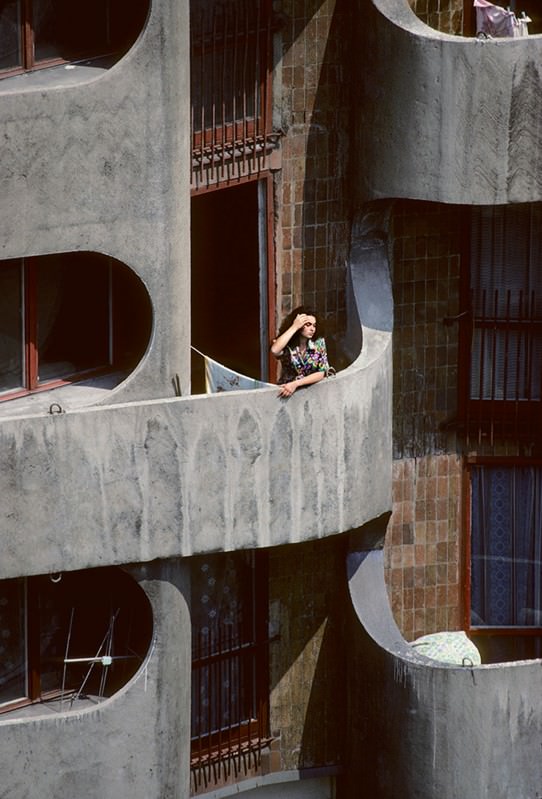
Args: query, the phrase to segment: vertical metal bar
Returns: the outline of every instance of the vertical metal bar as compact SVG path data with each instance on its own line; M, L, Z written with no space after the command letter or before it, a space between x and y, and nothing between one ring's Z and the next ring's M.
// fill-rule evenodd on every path
M261 54L260 50L261 12L261 0L257 0L256 7L256 15L254 35L254 71L253 80L254 102L254 121L253 156L252 171L256 172L259 168L257 146L260 132L261 116L260 102L261 100L261 93L260 89L261 83Z
M247 160L248 130L248 121L247 117L248 113L247 104L247 81L249 34L249 17L247 5L243 3L244 15L244 25L245 33L243 41L243 60L242 79L241 83L242 87L243 104L242 135L242 170L244 174L246 170Z
M239 10L239 6L235 4L233 35L232 62L231 70L232 80L231 90L232 102L232 117L231 121L232 127L231 137L232 149L232 159L235 159L236 142L238 137L237 123L238 125L237 114L238 69L239 43L240 36L239 29L239 21L240 15Z
M228 36L228 19L230 6L226 5L223 12L223 29L222 33L223 41L222 70L221 68L220 93L221 121L221 153L220 174L223 179L225 174L226 143L227 139L226 126L226 82L228 70L228 53L229 49Z
M218 15L217 7L213 6L212 47L211 45L212 56L211 82L210 93L211 115L211 180L217 180L216 153L216 101L217 65Z
M217 732L217 742L218 750L222 751L223 710L222 695L222 658L224 650L223 639L223 631L222 626L219 622L218 629L218 650L220 657L216 663L215 676L216 674L216 688L215 692L217 701L216 715L218 731Z
M200 138L201 167L202 173L204 168L204 154L206 147L206 116L207 94L207 87L205 81L205 60L206 56L205 27L206 20L203 7L200 13L200 73L199 77L200 83L200 102L201 106L200 113ZM208 173L206 167L204 172Z

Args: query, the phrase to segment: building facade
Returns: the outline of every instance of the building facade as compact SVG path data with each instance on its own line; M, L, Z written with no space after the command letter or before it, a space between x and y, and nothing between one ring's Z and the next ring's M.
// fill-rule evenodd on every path
M245 795L302 799L363 796L532 797L540 784L540 732L538 543L540 355L537 268L540 217L538 19L530 6L533 36L509 40L476 38L470 11L460 5L410 8L398 0L137 0L99 0L73 17L71 6L14 0L0 9L0 284L0 456L2 557L0 561L0 757L5 797L169 797ZM268 347L283 316L302 303L315 307L337 375L281 401L274 387L206 393L213 363L262 382L277 380ZM470 670L421 657L408 643L428 632L466 630L481 649L484 665Z

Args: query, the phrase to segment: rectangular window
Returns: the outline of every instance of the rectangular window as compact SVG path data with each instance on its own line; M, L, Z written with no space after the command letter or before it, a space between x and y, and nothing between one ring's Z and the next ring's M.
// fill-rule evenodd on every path
M199 557L193 560L191 592L192 602L192 768L220 759L259 747L267 734L267 584L263 554L251 552L235 552Z
M462 314L462 362L468 365L459 409L470 431L519 437L532 432L534 420L538 417L542 395L542 206L538 204L524 204L516 206L483 207L473 208L471 214L470 271L465 287L464 308L469 309Z
M501 462L492 461L485 463L477 463L470 466L471 505L470 612L470 629L533 629L542 627L542 463Z

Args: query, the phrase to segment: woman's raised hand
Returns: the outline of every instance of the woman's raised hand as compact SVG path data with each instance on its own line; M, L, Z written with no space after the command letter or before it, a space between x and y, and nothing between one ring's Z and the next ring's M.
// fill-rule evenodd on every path
M297 330L301 330L308 321L310 317L306 314L302 313L296 316L292 326Z

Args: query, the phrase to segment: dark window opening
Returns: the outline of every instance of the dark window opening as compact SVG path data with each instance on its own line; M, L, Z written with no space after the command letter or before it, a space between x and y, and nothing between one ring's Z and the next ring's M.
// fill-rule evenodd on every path
M536 436L539 427L542 386L542 207L539 203L513 206L483 207L471 209L470 275L464 286L464 312L461 316L462 326L462 363L469 366L468 374L464 373L460 411L469 430L484 435L519 438Z
M107 568L0 581L0 712L4 713L29 704L58 699L62 702L55 707L67 710L75 699L90 698L97 700L111 696L133 676L142 664L150 645L152 636L152 611L145 594L130 576L120 569Z
M95 253L64 253L0 262L0 399L6 399L111 371L132 371L144 354L151 332L151 309L148 295L142 283L129 268L108 257Z
M471 502L470 515L470 614L469 625L477 644L481 649L484 662L541 656L542 647L542 463L494 461L470 465Z
M192 200L192 235L191 244L192 266L192 343L197 350L241 374L257 379L267 379L269 327L267 249L268 243L266 181L252 181L233 187L194 196ZM196 357L193 362L193 393L203 390L201 376L198 371L199 362Z
M261 746L267 735L268 680L267 675L267 578L263 553L235 552L193 558L191 577L192 653L192 768L197 769L212 763L213 759L226 757Z
M75 3L71 0L9 0L0 5L0 72L12 73L30 70L53 64L115 54L118 58L125 53L134 42L144 25L148 11L148 2L121 0L95 0L91 2Z

